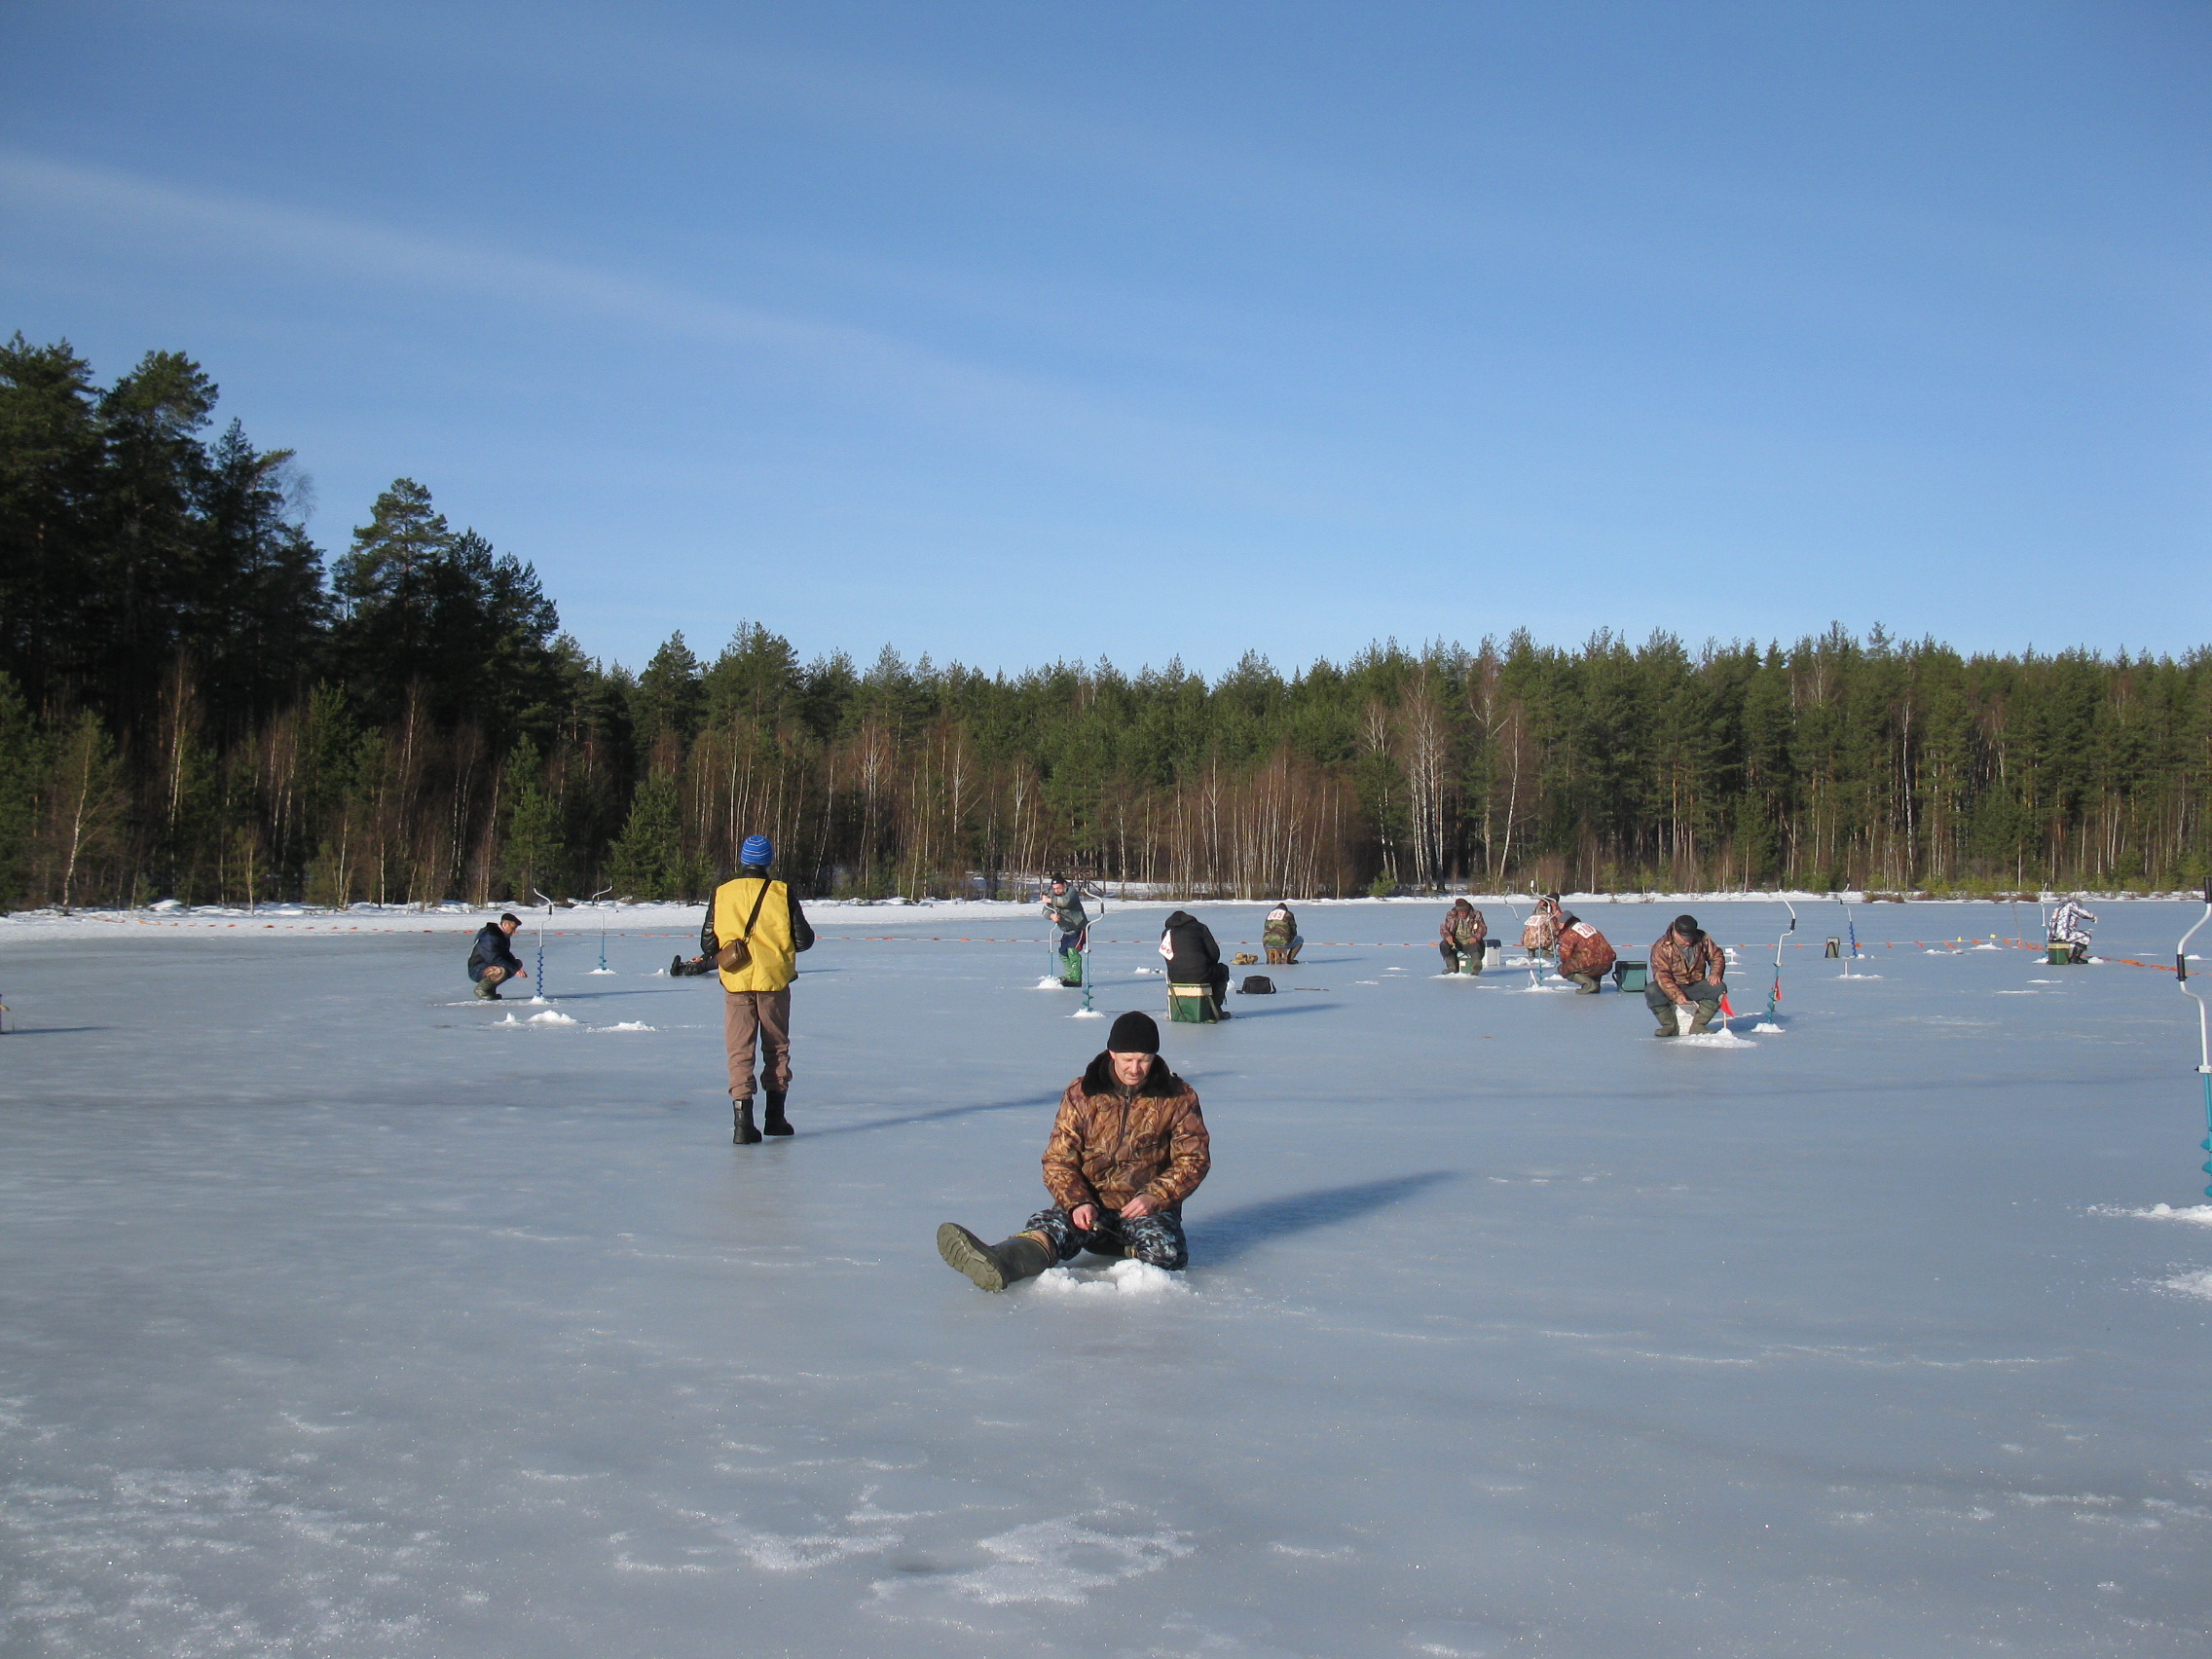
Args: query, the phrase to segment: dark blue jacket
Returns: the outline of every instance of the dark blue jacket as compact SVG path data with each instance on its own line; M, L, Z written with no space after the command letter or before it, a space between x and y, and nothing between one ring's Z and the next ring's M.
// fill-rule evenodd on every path
M487 968L497 966L507 969L509 978L524 966L512 952L509 938L497 923L489 923L475 937L467 967L468 978L479 981Z

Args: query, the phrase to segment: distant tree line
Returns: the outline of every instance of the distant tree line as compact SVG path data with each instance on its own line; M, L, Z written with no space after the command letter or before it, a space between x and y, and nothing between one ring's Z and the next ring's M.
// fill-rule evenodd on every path
M310 540L289 451L257 449L235 422L211 436L217 389L187 356L156 351L104 388L68 345L31 346L18 334L0 352L0 904L496 900L545 894L698 898L756 829L775 836L785 871L813 891L877 895L991 891L1052 869L1238 897L1494 888L2172 886L2201 881L2212 863L2212 656L1963 655L1943 645L1830 632L1785 647L1594 638L1574 650L1510 638L1408 650L1392 643L1286 675L1254 653L1213 683L1176 663L1139 673L1065 662L1009 677L884 652L865 670L841 653L803 663L781 636L749 622L709 662L674 635L639 673L593 660L565 633L531 566L445 521L421 484L397 479L332 560Z

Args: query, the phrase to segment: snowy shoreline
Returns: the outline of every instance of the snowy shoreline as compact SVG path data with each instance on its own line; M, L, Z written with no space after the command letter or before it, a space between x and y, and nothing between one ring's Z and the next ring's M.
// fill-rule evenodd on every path
M30 910L0 915L0 945L64 939L114 936L118 931L158 930L186 936L436 933L482 922L512 908L533 932L543 910L503 903L473 905L451 902L431 906L357 904L343 910L289 903L264 903L254 907L163 903L136 909ZM1038 915L1036 900L808 900L805 912L817 927L851 928L932 919L964 922L1030 922ZM2009 901L1949 898L1870 899L1861 890L1830 893L1789 891L1564 894L1567 903L1583 906L1775 904L1815 905L1832 903L1875 907L1987 903L2005 909ZM562 906L546 918L550 934L656 931L694 932L704 907L697 902ZM1346 912L1434 908L1462 894L1294 900L1300 910ZM1108 895L1106 914L1190 907L1207 909L1263 905L1265 901ZM2178 892L2170 894L2087 894L2097 903L2201 902L2199 894ZM1529 895L1463 894L1478 905L1526 906Z

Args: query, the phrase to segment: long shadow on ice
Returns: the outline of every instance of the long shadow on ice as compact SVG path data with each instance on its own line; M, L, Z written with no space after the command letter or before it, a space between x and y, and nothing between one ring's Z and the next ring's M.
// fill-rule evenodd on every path
M1013 1101L960 1105L858 1124L838 1125L809 1131L810 1138L817 1139L837 1135L866 1132L960 1118L971 1115L1022 1108L1049 1108L1056 1102L1032 1096Z
M1232 1261L1257 1247L1294 1234L1350 1221L1410 1198L1436 1185L1461 1178L1459 1171L1432 1171L1301 1193L1241 1206L1193 1221L1187 1230L1192 1261L1208 1266Z
M1342 1008L1341 1004L1289 1004L1279 1008L1254 1009L1241 1005L1231 1012L1235 1020L1290 1016L1326 1012Z

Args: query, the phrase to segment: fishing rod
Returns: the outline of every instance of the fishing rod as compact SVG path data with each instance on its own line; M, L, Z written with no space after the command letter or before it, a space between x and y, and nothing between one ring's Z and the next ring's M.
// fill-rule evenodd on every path
M2212 1153L2212 1035L2208 1035L2206 1001L2202 993L2192 988L2189 983L2187 945L2212 916L2212 877L2206 881L2204 911L2176 944L2175 969L2179 988L2196 1003L2198 1009L2200 1059L2196 1070L2203 1085L2206 1118L2206 1135L2199 1145L2208 1153ZM2205 1173L2212 1174L2212 1160L2208 1160L2203 1168ZM2205 1188L2205 1196L2212 1198L2212 1185Z
M1782 994L1782 969L1784 945L1789 934L1794 932L1799 922L1792 904L1785 898L1785 903L1789 915L1788 925L1777 939L1774 957L1774 971L1765 1017L1771 1022L1776 1018Z
M1522 944L1525 962L1529 972L1531 990L1540 989L1542 974L1541 960L1527 943L1525 936ZM1509 894L1500 894L1501 898L1514 917L1517 924L1525 929L1526 925ZM1541 903L1540 896L1531 894L1532 908Z

